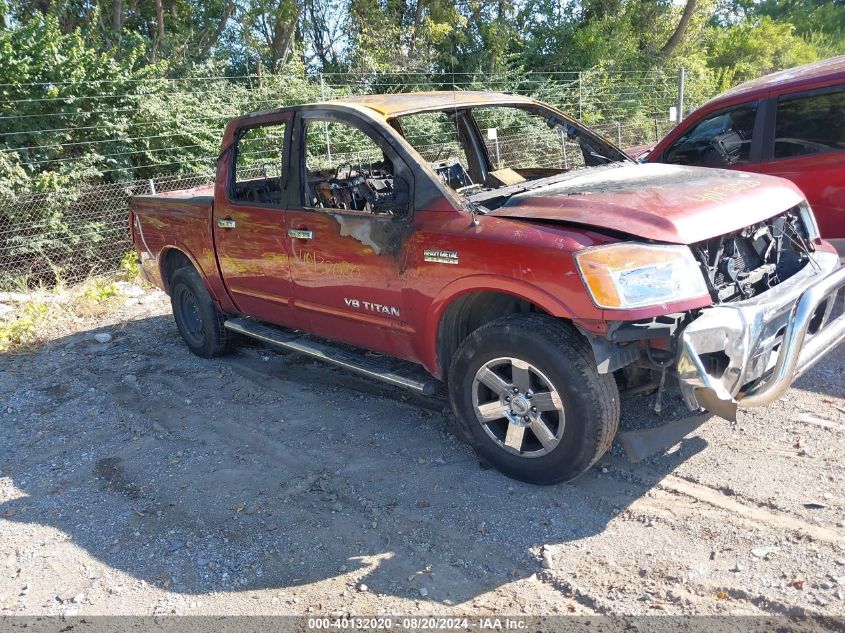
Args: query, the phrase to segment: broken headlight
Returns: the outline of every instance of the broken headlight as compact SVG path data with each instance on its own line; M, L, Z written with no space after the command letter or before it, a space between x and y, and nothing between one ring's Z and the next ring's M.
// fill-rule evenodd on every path
M600 308L623 309L666 304L709 295L703 275L690 249L685 246L668 246L631 243L619 243L582 250L574 255L581 276L595 304Z

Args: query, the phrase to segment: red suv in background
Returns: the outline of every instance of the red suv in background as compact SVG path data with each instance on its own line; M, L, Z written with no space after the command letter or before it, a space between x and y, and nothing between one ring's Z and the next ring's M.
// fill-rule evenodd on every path
M693 112L648 152L648 147L632 148L627 153L642 162L656 162L736 169L784 177L798 185L812 206L822 235L836 246L841 255L845 255L845 55L767 75L733 88Z

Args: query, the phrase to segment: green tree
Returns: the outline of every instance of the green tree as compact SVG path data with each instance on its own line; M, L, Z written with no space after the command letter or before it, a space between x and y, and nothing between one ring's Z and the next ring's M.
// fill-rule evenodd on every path
M810 42L795 33L795 27L790 23L778 23L766 15L758 19L748 19L723 29L714 29L711 35L712 39L708 52L708 63L717 76L719 90L722 90L741 82L776 70L814 61L820 58L819 50Z

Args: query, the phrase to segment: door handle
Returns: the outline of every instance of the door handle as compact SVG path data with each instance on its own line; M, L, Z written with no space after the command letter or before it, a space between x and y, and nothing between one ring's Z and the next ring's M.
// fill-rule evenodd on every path
M224 219L218 219L217 223L218 227L225 229L231 229L236 228L236 221L230 218L226 218Z
M303 240L311 240L313 236L312 230L307 229L289 229L288 232L289 237L296 239Z

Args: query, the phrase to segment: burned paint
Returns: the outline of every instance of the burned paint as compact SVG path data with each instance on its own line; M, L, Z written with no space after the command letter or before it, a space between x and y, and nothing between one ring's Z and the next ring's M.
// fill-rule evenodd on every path
M792 184L782 180L759 175L752 176L724 170L689 168L664 165L632 165L611 168L598 168L511 195L502 206L491 213L496 216L535 220L565 222L632 235L661 242L689 244L756 224L772 216L773 210L782 212L800 203L804 198Z
M371 249L376 255L385 254L392 257L400 251L403 241L410 233L410 224L407 220L373 216L369 217L356 215L335 214L331 216L338 222L341 237L350 237Z

